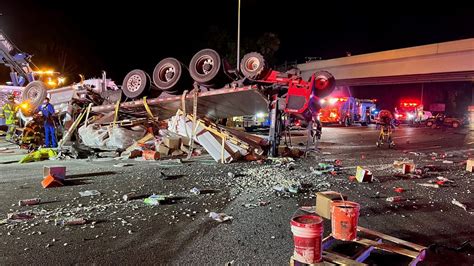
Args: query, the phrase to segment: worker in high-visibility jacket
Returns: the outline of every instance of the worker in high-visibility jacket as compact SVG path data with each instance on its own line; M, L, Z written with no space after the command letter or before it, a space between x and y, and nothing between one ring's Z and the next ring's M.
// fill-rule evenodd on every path
M15 103L15 99L14 95L9 95L8 98L8 102L4 104L2 108L0 113L0 117L5 119L5 124L6 124L8 128L5 139L8 141L14 141L15 132L17 125L18 120L17 122L16 116L19 106Z
M51 147L55 148L57 147L57 143L55 131L55 125L53 117L55 112L54 107L49 103L49 99L50 98L46 97L43 103L44 104L40 106L39 111L40 111L42 115L44 120L45 138L45 147Z

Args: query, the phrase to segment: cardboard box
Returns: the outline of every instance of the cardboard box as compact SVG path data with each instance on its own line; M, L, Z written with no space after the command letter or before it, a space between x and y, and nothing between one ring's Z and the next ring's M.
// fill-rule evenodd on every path
M402 166L402 174L406 174L413 173L415 170L416 165L413 163L403 163Z
M342 195L342 199L340 193L333 191L327 191L323 192L317 192L316 195L316 213L320 216L327 219L331 219L331 203L334 201L342 200L343 197L346 201L347 200L347 196L346 195Z
M467 160L466 165L466 171L470 172L474 172L474 158L471 158Z
M180 137L164 137L163 140L163 144L165 145L172 150L175 150L180 148L180 141L181 141Z
M188 146L183 142L182 141L180 148L180 150L187 154L190 152L190 147Z
M66 176L66 167L64 166L44 166L43 169L43 178L45 178L49 176L53 176L55 179L59 180L64 181L64 180Z
M357 166L356 174L356 178L358 182L372 182L372 175L371 171L370 171L359 166Z
M189 146L190 144L190 138L184 136L180 136L181 140L181 146L186 145L184 146Z
M63 186L62 182L51 175L47 175L42 181L41 183L43 187L43 188L47 188L58 187Z
M158 150L156 151L158 151L160 155L165 156L167 156L169 154L170 150L171 149L167 147L163 144L161 144L158 146Z
M173 156L180 156L184 154L184 152L180 150L175 150L170 154Z

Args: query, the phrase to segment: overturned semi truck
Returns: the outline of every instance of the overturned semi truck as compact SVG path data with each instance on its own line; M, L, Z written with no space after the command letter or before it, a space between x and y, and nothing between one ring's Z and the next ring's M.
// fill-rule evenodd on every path
M275 156L284 124L283 117L294 117L308 121L310 125L316 120L319 109L319 98L327 96L334 90L336 81L330 73L325 71L315 72L308 80L304 80L298 71L286 72L276 71L270 68L261 54L254 52L246 54L240 62L240 72L233 68L213 49L203 49L193 56L188 66L176 59L171 57L161 60L155 67L151 76L143 70L137 69L130 71L125 77L121 87L125 99L119 106L121 110L144 112L145 107L161 119L166 119L175 115L178 109L194 110L199 115L217 119L235 116L253 115L259 112L269 112L271 121L269 140L271 145L271 153ZM91 112L109 112L115 110L115 105L111 104L92 107Z

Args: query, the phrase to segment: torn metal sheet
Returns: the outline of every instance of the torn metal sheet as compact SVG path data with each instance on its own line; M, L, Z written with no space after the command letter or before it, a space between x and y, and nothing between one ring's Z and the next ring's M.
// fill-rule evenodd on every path
M223 118L235 116L253 115L260 112L266 112L268 104L266 96L261 93L254 85L241 88L227 88L202 92L199 93L197 112L200 115L212 118ZM181 108L181 96L167 96L169 97L148 99L147 102L154 115L158 116L161 119L166 119L175 115L177 110ZM127 102L120 104L120 111L132 110L135 112L140 111L144 111L143 100L137 100L135 101ZM104 105L92 107L92 112L108 112L114 110L114 105ZM189 93L186 97L185 103L187 110L192 110L193 93Z

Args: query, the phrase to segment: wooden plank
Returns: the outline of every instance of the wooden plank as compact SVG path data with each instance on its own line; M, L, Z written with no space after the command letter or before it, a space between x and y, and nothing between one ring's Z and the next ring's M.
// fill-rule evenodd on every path
M330 235L326 237L322 240L322 249L324 250L328 249L335 240L332 236L333 235Z
M366 265L368 264L361 263L354 260L350 259L344 257L327 251L322 251L323 259L326 261L332 262L338 265L357 265L361 266Z
M417 258L418 257L420 252L415 251L406 249L399 246L391 245L393 244L379 243L378 242L368 239L361 238L353 241L353 242L368 246L372 246L378 249L390 252L399 254L413 258Z
M353 256L351 258L359 262L363 262L364 261L369 257L371 253L374 248L375 247L369 246L364 246L366 247L362 250L358 252ZM379 237L376 241L379 243L381 243L381 239Z
M324 261L319 263L313 264L308 264L302 263L294 259L293 255L290 259L290 266L303 266L301 265L309 266L335 266L337 265L329 262Z
M423 261L425 257L426 250L422 250L421 252L420 250L419 256L411 261L409 265L410 266L416 266L418 262Z
M422 250L426 249L426 247L410 242L388 235L375 231L359 226L357 228L358 231L382 238L382 239L390 241L394 243L408 247L418 251L422 251Z

